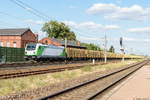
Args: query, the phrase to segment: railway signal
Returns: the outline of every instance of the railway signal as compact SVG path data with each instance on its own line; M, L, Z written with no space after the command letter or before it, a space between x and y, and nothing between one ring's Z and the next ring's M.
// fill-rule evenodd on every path
M121 48L123 45L122 41L123 43L123 38L121 36L120 40L120 44Z

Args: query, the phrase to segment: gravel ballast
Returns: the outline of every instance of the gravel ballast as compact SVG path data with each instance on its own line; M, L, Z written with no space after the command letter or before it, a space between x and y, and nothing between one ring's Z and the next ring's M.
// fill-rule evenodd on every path
M74 85L82 83L93 79L94 78L96 78L100 76L116 70L122 69L123 67L120 68L112 69L106 72L102 72L102 71L89 74L85 75L86 76L81 76L81 77L68 80L64 81L63 82L54 84L40 88L29 91L26 91L15 94L10 94L12 95L0 97L1 100L8 100L12 99L19 100L31 100L35 99L34 100L48 95L64 89L70 87L74 86Z

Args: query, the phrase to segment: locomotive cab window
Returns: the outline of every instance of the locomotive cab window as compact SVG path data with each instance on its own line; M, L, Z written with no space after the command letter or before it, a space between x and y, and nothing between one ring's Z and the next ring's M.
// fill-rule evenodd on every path
M36 44L28 44L27 46L27 50L35 50L36 48Z

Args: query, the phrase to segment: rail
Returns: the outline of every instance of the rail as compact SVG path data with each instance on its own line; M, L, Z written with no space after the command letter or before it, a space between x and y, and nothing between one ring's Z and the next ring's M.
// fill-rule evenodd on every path
M134 72L149 62L149 60L144 60L146 61L141 62L131 65L128 66L122 69L115 71L99 77L95 79L89 81L79 84L78 84L75 86L70 87L60 91L53 94L48 95L48 96L38 99L39 100L46 100L59 97L61 95L62 97L62 95L75 90L76 89L81 88L88 85L88 84L95 83L93 82L98 81L106 78L116 74L132 68L135 68L134 70L133 70L127 74L122 76L121 78L115 80L117 81L113 82L110 84L104 87L104 88L97 92L91 95L86 98L87 100L91 100L92 99L98 95L103 92L107 89L115 84L121 80L128 76L132 73ZM136 68L134 67L138 67Z

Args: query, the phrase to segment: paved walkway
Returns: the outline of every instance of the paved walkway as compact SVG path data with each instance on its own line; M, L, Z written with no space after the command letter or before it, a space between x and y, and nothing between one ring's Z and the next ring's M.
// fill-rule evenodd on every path
M143 67L135 73L122 83L109 92L103 99L108 100L150 100L150 65L149 67L148 65Z

